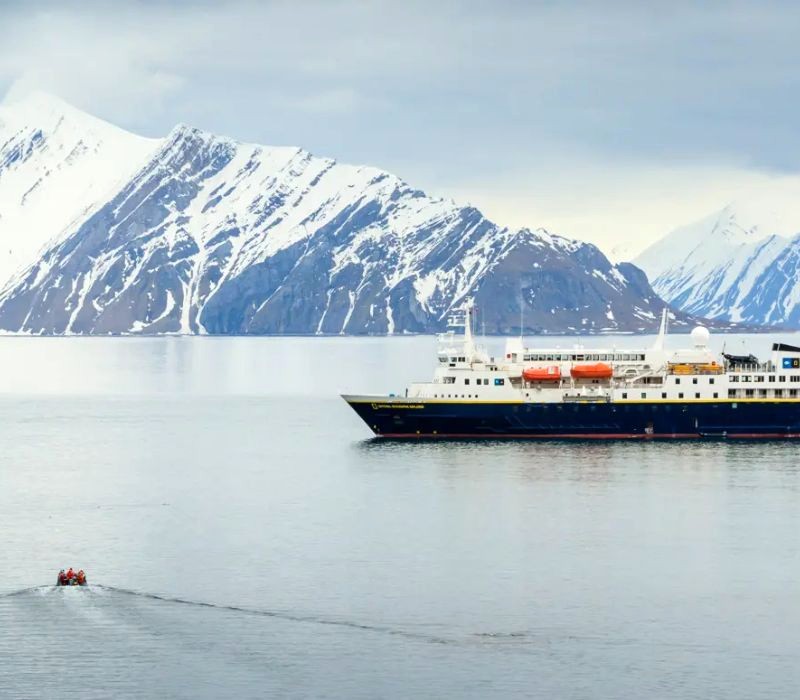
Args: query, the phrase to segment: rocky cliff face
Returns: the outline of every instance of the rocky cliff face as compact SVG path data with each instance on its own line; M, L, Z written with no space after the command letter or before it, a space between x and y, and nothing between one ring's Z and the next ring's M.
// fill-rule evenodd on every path
M630 264L612 265L596 247L536 230L503 228L486 219L477 209L430 197L383 170L341 164L297 149L247 145L181 125L149 151L143 163L133 156L118 166L122 175L115 189L99 196L63 231L53 230L46 247L7 283L0 297L0 328L36 334L212 333L217 334L297 333L351 334L429 332L442 329L451 308L474 295L487 333L516 333L522 321L526 331L583 332L652 330L663 305L639 270Z

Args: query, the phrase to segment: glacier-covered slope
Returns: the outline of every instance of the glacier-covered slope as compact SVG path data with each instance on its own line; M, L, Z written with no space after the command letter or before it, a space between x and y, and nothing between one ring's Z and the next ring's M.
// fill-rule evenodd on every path
M716 319L760 325L774 325L800 327L800 270L798 256L800 238L797 234L798 229L779 212L750 205L732 204L698 222L677 229L642 253L634 262L648 274L656 291L673 305L689 313Z
M57 98L41 93L33 93L17 101L0 104L0 287L4 286L15 271L34 262L42 247L74 223L79 222L95 204L102 202L140 167L158 147L160 141L134 135L73 108Z
M450 309L467 295L475 296L486 332L517 333L522 316L526 329L556 332L628 331L652 329L663 304L650 288L644 275L631 264L613 266L596 247L536 230L503 228L486 219L477 209L426 195L393 175L375 168L346 165L294 148L245 144L181 125L157 143L135 137L115 154L98 155L98 172L108 169L88 188L83 208L48 225L50 243L35 261L16 274L0 295L0 327L10 331L51 334L164 333L382 333L427 332L443 328ZM97 195L113 179L117 187ZM35 147L27 158L34 164L38 154ZM35 131L37 114L27 116Z

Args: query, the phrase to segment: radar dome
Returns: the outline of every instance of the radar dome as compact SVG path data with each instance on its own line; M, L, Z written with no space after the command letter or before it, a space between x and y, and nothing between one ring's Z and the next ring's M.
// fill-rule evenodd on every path
M694 347L707 347L710 337L710 333L708 329L702 326L696 326L691 332L691 337Z

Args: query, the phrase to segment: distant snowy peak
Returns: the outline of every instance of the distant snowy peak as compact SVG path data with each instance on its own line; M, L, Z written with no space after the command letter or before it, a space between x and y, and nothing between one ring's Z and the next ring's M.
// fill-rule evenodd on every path
M0 287L6 284L14 272L34 262L41 248L97 204L102 201L144 163L160 142L134 135L75 109L57 98L41 93L34 93L20 100L0 104Z
M733 225L742 231L746 240L753 241L769 236L791 237L800 232L800 224L796 216L797 208L797 199L800 195L797 191L788 193L777 191L772 197L762 196L758 198L737 200L728 205L723 211L728 210Z
M770 206L733 204L696 223L677 229L649 248L634 262L648 274L656 291L672 304L690 313L737 322L770 325L797 325L800 320L800 280L795 260L800 223L793 224L790 217Z
M64 125L74 130L79 130L84 135L93 137L99 140L104 136L132 135L113 125L76 108L68 103L53 95L41 92L32 92L23 96L6 98L0 105L0 128L15 130L39 129L52 134Z
M788 217L775 209L775 203L767 204L735 202L696 222L676 229L641 253L633 262L646 271L651 280L659 278L664 272L684 267L693 269L701 273L715 267L731 257L734 252L752 246L756 246L768 236L789 237L800 230L800 226L791 222Z

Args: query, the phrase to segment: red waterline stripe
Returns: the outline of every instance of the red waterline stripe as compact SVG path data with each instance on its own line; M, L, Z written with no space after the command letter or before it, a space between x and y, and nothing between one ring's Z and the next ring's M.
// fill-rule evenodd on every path
M472 439L476 438L487 439L706 439L710 438L731 439L795 439L800 438L800 434L776 433L729 433L725 435L718 433L701 434L697 433L673 434L648 434L620 433L598 434L496 434L454 433L376 433L376 437L398 439Z

